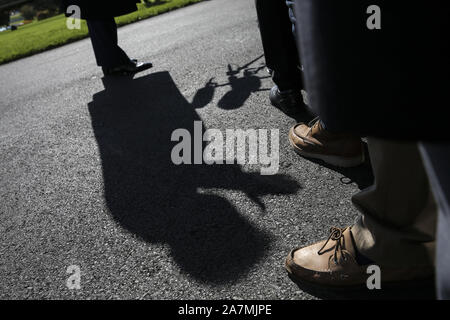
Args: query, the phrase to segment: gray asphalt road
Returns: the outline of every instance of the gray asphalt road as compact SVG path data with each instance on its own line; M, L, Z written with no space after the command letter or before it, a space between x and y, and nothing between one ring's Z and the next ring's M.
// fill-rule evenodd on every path
M288 128L296 121L269 105L267 91L272 85L265 69L253 0L214 0L201 3L121 28L119 32L120 44L131 56L153 62L155 67L130 79L103 81L88 39L8 64L0 67L0 298L187 299L307 299L311 298L288 279L283 267L284 259L291 248L311 243L326 236L331 225L346 226L353 222L357 214L350 201L350 196L370 182L366 166L352 170L336 170L299 157L290 149L287 139ZM195 121L203 121L203 128L232 129L280 129L280 169L277 176L260 176L258 165L174 165L169 158L174 143L169 138L176 128L187 128L191 133ZM71 264L81 267L81 289L69 290L66 285L67 269Z

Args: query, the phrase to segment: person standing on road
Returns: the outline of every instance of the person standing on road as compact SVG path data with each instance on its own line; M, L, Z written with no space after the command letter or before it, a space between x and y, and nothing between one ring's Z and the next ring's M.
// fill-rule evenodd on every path
M82 19L86 19L93 48L98 66L102 67L104 75L124 75L131 74L151 68L153 64L139 62L135 59L130 59L123 49L118 45L117 26L115 22L114 17L126 14L137 10L137 0L107 1L68 0L67 0L63 0L63 4L67 15L71 13L67 10L71 6L79 6Z
M272 79L275 85L271 90L269 96L271 104L285 112L293 115L306 109L301 92L304 88L302 68L294 36L295 30L295 19L292 8L292 1L255 0L257 14L266 63L272 74ZM300 122L291 128L289 132L290 144L296 153L307 158L319 159L334 166L343 167L352 167L357 166L364 162L364 148L360 137L329 130L323 121L316 118L308 124Z
M294 36L292 32L292 26L289 17L287 7L283 1L263 0L255 0L256 9L267 68L271 71L272 79L275 85L271 90L269 95L270 101L274 106L288 113L301 111L304 107L301 92L303 88L302 72Z
M368 147L375 180L372 186L353 196L352 201L362 214L354 225L344 228L331 228L328 238L312 245L292 250L287 256L285 264L292 279L299 283L307 283L326 290L339 289L341 293L351 291L357 287L366 288L368 266L377 265L381 273L381 289L385 285L418 286L432 283L437 268L438 297L448 299L450 295L448 217L448 198L449 192L448 165L450 142L445 104L448 85L448 58L447 37L440 30L449 30L448 19L440 7L435 5L409 6L405 2L377 1L378 6L373 6L372 1L364 0L357 3L337 2L333 0L295 0L294 6L299 32L297 41L301 44L301 55L305 68L305 82L311 106L330 128L348 133L368 136ZM421 28L411 28L410 17L420 17ZM441 211L437 232L436 227L439 206ZM416 68L418 60L424 62L423 68ZM418 142L424 142L424 150L420 152ZM436 238L440 239L436 255Z

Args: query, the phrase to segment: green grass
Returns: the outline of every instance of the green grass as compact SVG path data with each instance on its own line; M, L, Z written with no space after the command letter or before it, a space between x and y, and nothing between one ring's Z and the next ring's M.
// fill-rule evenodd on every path
M8 62L72 42L84 38L88 36L88 29L84 20L81 21L81 29L70 30L66 26L66 20L64 15L59 15L41 21L37 21L20 27L15 31L5 31L0 33L0 64ZM165 0L165 2L160 4L148 7L138 3L139 10L124 16L117 17L115 22L120 26L157 15L162 13L194 3L199 2L204 0Z

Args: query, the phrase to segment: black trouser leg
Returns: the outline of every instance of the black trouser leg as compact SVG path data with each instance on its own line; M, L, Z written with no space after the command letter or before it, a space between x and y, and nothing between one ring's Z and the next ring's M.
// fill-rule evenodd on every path
M117 27L113 17L108 19L94 20L87 20L88 28L97 63L100 66L106 68L111 68L129 62L129 58L125 52L118 46Z
M292 29L292 24L289 17L288 9L284 0L255 0L262 41L267 67L273 70L273 80L280 90L299 89L303 88L302 74L299 68L300 62L295 40Z

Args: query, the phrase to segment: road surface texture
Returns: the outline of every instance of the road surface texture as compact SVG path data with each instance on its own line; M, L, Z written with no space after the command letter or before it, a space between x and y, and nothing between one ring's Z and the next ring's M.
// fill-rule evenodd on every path
M337 169L301 158L290 148L287 137L289 128L297 121L270 105L267 94L272 84L265 67L253 0L211 0L120 28L118 41L130 56L154 63L154 68L129 78L102 79L101 69L96 66L91 44L87 39L1 66L0 75L0 299L89 299L314 299L290 281L284 269L284 258L292 248L309 244L326 237L331 226L346 226L353 223L359 212L351 204L351 195L372 183L369 164L353 169ZM203 121L203 129L280 129L280 169L277 175L260 175L259 165L174 165L170 154L176 142L171 141L172 132L181 127L193 132L194 121ZM68 266L77 266L81 269L80 289L68 289Z

